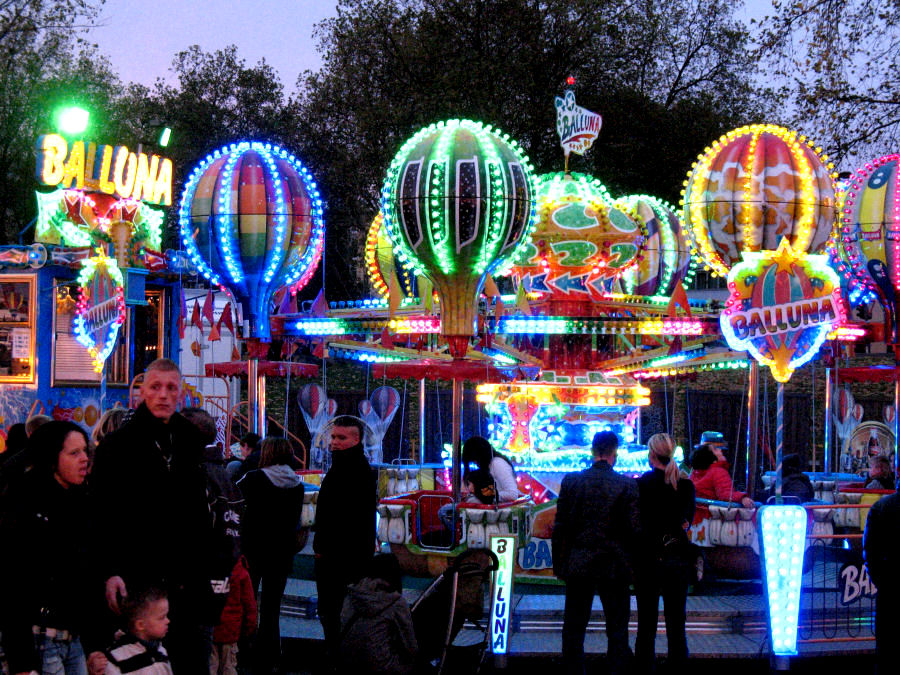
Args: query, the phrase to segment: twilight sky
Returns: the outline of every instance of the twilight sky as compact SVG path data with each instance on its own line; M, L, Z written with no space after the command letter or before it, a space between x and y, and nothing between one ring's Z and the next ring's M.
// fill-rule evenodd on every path
M287 92L292 91L298 75L305 69L317 69L322 64L311 37L314 23L335 14L336 0L154 0L107 0L102 11L100 23L105 24L90 33L88 39L97 43L101 52L109 57L123 82L137 82L150 86L159 77L171 79L169 68L175 54L193 44L208 52L233 44L237 45L239 55L251 66L263 58L277 71Z
M322 66L312 39L313 24L335 14L337 0L158 0L106 0L100 21L103 25L90 33L89 39L97 43L102 53L108 56L123 82L137 82L151 86L158 77L172 78L169 68L175 54L193 44L208 52L233 44L237 45L239 55L251 66L263 58L276 70L287 92L293 91L297 77L304 69L314 70ZM739 10L738 16L750 18L763 16L771 6L770 0L745 0L745 9Z

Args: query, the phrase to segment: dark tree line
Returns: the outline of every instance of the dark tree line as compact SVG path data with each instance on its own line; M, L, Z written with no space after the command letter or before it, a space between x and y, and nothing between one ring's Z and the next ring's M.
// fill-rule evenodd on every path
M567 75L575 76L577 103L603 115L601 135L586 157L572 156L570 168L597 176L614 195L643 192L676 202L690 164L709 142L737 124L764 121L788 123L792 113L758 71L760 43L734 15L734 4L723 0L341 0L335 16L316 25L313 33L324 64L318 72L304 72L289 92L268 63L247 64L234 46L208 53L191 45L172 59L173 85L159 79L153 87L121 83L107 62L86 42L100 5L94 0L0 0L0 159L7 178L0 186L3 240L11 242L34 215L33 145L37 136L51 128L50 111L64 99L75 99L92 110L91 139L103 142L152 145L162 124L173 127L173 144L164 152L174 160L177 186L201 157L226 143L249 138L284 144L302 158L317 178L327 204L326 274L329 299L359 297L366 289L360 266L365 231L377 212L379 191L386 167L405 139L425 124L451 117L469 117L493 124L519 140L540 173L562 170L563 160L556 133L553 97L562 93ZM177 246L177 203L168 215L168 244ZM33 11L30 33L11 28L23 25L14 12Z

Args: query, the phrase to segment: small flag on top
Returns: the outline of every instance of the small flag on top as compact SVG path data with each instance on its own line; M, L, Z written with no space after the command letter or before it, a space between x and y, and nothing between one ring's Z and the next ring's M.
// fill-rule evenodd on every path
M187 318L187 309L183 286L180 289L180 304L177 324L178 326L179 338L183 339L185 335L185 329Z
M229 301L225 306L219 320L220 332L221 330L221 326L223 322L228 329L234 334L234 326L232 317L231 304Z
M516 295L516 305L519 311L526 315L531 315L531 310L527 298L525 289L523 284L519 284Z
M202 311L202 315L212 326L214 323L214 298L211 288L208 292L203 304Z
M323 290L320 290L313 302L310 311L310 317L322 318L326 316L327 308L327 302L325 299Z
M193 325L202 331L202 327L201 312L199 302L196 298L194 304L192 311L191 320L191 324Z

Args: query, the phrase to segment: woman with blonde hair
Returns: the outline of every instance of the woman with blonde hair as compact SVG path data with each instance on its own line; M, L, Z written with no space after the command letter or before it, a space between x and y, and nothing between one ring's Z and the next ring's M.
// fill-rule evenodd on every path
M692 481L681 477L677 463L674 459L675 441L669 434L661 433L652 436L648 442L650 470L638 478L641 524L640 553L635 571L638 615L638 631L635 646L635 657L641 672L653 672L655 665L655 642L659 610L659 597L663 597L668 647L668 663L672 672L680 672L687 664L688 652L685 628L687 590L694 564L690 554L691 548L686 532L693 518L695 507L694 487Z

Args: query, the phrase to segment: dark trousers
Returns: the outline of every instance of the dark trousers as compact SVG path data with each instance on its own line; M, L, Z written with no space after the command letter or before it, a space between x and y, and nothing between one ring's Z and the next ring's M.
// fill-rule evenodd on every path
M880 587L876 596L875 611L876 661L876 675L883 675L896 672L896 649L892 641L896 639L900 628L900 608L897 603L900 602L900 593L888 592Z
M668 645L668 662L672 667L672 672L681 672L681 668L686 665L688 654L685 627L686 618L687 576L686 564L681 563L664 564L644 570L639 576L636 591L638 615L638 629L635 647L635 657L641 672L652 672L655 664L655 640L657 631L659 607L659 598L663 597L667 641Z
M562 639L563 659L567 675L584 675L584 638L591 611L594 594L599 595L604 612L608 642L607 657L612 675L629 672L632 656L628 641L628 627L630 615L630 594L627 581L608 578L567 578Z
M356 582L360 577L352 578L340 563L336 560L324 557L317 557L315 561L315 571L318 602L318 615L323 628L326 653L326 657L330 663L335 663L339 649L341 627L340 620L341 611L347 590L347 585Z
M259 605L259 626L254 648L254 673L271 673L278 667L281 657L280 628L280 609L288 575L284 565L267 566L258 561L255 566L252 560L248 560L251 582Z

